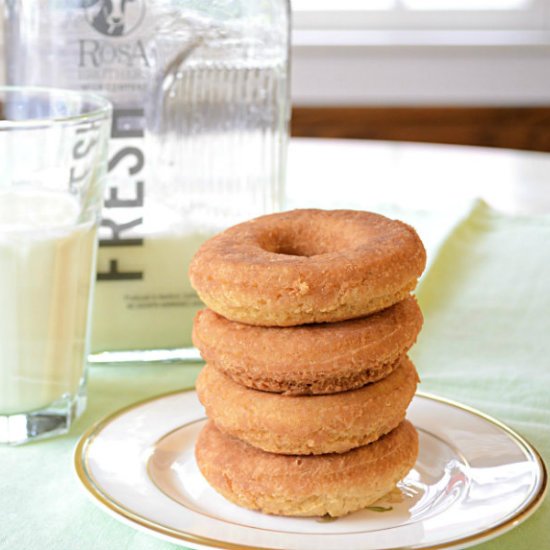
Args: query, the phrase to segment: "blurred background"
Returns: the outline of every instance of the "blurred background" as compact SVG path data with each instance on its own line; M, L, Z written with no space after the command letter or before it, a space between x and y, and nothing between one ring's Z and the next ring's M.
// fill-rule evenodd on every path
M546 0L294 0L293 67L293 135L405 140L482 145L544 151L550 150L550 63L550 2Z
M297 136L358 138L480 145L550 152L550 0L293 0L292 93L293 104L292 135Z
M550 0L294 0L293 65L293 135L364 138L478 145L545 151L550 151Z

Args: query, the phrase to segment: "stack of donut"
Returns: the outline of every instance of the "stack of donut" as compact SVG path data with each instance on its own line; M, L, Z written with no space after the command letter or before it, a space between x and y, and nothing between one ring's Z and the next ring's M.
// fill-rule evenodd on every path
M207 363L197 380L197 392L210 420L199 435L195 451L198 466L209 483L226 498L241 506L271 514L298 516L340 516L368 506L388 492L413 468L419 450L416 430L404 419L419 378L407 355L421 328L422 315L412 293L425 266L425 250L415 230L405 224L373 213L344 210L297 210L265 216L230 228L203 244L189 267L192 284L207 307L195 319L193 340Z

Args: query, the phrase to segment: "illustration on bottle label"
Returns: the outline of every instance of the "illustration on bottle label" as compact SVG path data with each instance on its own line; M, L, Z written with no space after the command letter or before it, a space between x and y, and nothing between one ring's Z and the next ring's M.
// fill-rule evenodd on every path
M100 33L109 37L124 36L129 34L137 28L143 20L145 15L145 0L93 0L86 3L86 17L89 23Z

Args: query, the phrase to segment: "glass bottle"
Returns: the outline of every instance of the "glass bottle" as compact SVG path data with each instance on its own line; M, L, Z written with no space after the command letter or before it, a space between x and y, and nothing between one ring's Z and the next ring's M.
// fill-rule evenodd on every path
M288 59L289 53L289 0L34 0L8 0L6 17L7 79L10 84L51 86L95 91L106 95L114 104L108 179L101 230L92 340L92 362L191 358L191 320L201 304L188 282L187 267L196 249L208 237L231 224L279 209L282 195L289 117Z

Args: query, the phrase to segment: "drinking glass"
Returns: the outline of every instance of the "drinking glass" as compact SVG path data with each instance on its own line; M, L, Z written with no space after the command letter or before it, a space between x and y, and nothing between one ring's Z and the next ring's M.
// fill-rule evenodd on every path
M0 87L0 442L13 444L65 432L86 407L86 361L96 254L96 235L101 210L112 106L107 100L92 94L53 89Z

